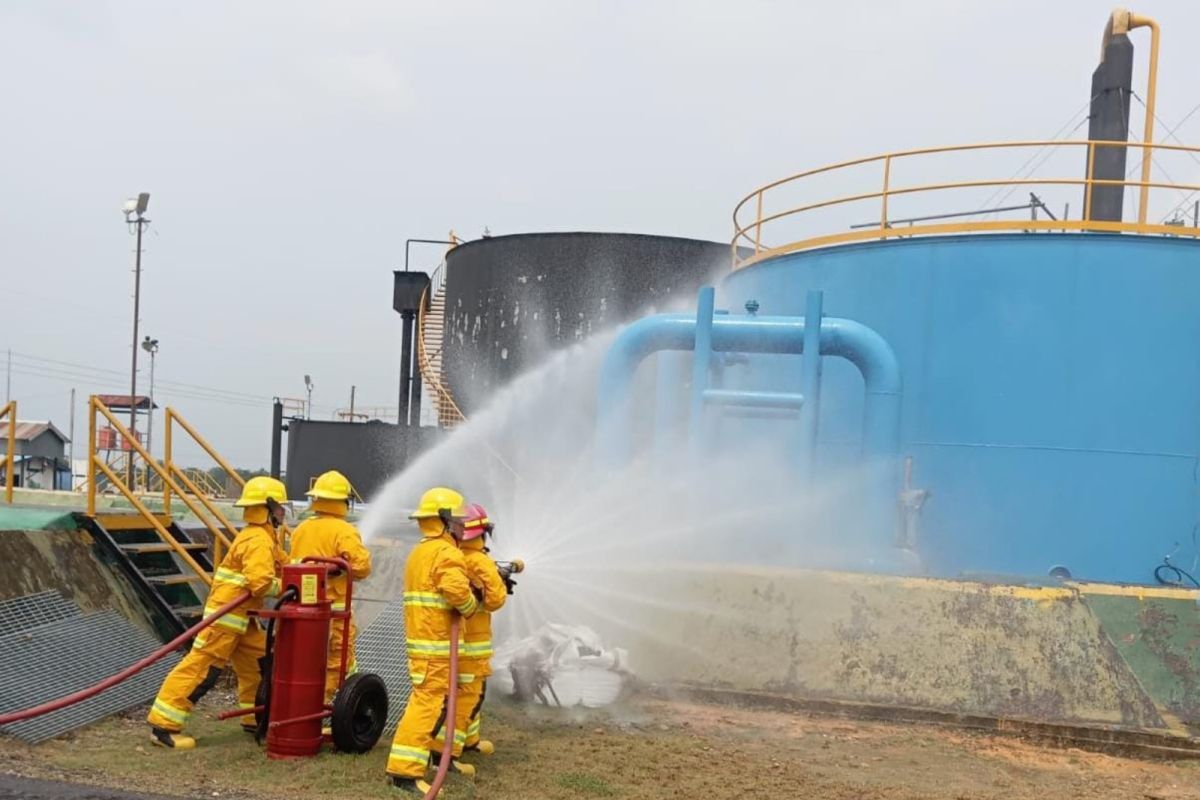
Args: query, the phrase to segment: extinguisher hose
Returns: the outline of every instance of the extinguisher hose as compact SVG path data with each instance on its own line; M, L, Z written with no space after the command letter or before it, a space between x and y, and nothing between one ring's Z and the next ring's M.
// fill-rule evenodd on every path
M265 709L261 715L258 727L255 733L256 742L261 742L266 735L271 703L271 690L273 682L273 651L274 647L276 618L272 615L267 621L264 654L261 664L261 684L263 688L263 705ZM286 604L295 600L298 594L297 589L293 586L284 591L277 600L275 608L279 609Z
M459 615L454 612L450 626L449 687L447 695L446 710L445 734L440 762L434 780L422 800L436 800L447 775L453 756L453 747L456 733L455 725L458 689L458 653Z
M205 618L149 655L121 671L92 686L57 699L31 708L0 715L0 727L50 713L90 698L142 671L186 643L199 632L209 627L222 617L250 599L251 594L245 590L234 599L219 608L211 615Z

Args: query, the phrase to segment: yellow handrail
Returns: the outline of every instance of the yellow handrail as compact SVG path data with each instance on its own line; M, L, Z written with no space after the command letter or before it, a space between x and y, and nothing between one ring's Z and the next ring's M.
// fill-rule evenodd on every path
M1092 219L1092 196L1094 188L1107 186L1138 187L1147 198L1151 188L1200 193L1200 185L1150 180L1117 180L1092 177L1096 151L1104 147L1114 147L1200 154L1200 148L1184 145L1079 140L995 142L915 149L875 155L808 170L768 183L745 196L733 209L734 233L731 242L734 270L782 253L852 242L893 237L997 231L1065 230L1117 232L1200 237L1200 227L1145 223L1146 202L1142 201L1138 222L1126 223ZM1034 220L991 220L912 225L899 230L892 228L889 201L893 197L971 188L1035 186L1084 186L1084 210L1082 219L1053 221L1048 225L1033 225ZM896 186L894 167L898 160L937 154L1020 148L1051 148L1086 148L1088 171L1084 178L1047 177L966 180ZM796 217L809 211L871 200L879 201L878 226L802 238L776 245L764 244L764 229L783 219ZM874 163L882 164L881 189L813 201L781 211L765 211L773 191L811 177ZM753 218L744 213L753 200ZM739 248L752 249L753 255L743 256ZM988 208L978 210L980 216L990 213Z
M186 474L186 470L182 470L172 463L167 468L175 474L184 487L196 497L211 515L217 519L228 535L230 543L237 535L238 531L232 524ZM219 564L222 558L222 542L214 538L213 547L213 564Z
M427 307L432 297L432 289L445 268L444 263L435 273L430 284L424 291L420 300L417 326L418 364L423 380L433 391L437 399L439 420L444 424L458 424L465 421L465 416L458 406L449 390L442 381L442 377L433 367L431 359L426 350L425 342L426 334L425 328Z
M231 542L205 515L182 488L175 482L166 466L158 464L128 430L96 396L89 398L89 470L88 515L95 517L96 482L95 471L98 467L120 493L125 496L158 533L163 542L167 544L205 581L211 583L211 576L192 557L136 496L135 492L120 479L99 456L96 446L96 414L102 415L142 458L148 467L156 473L170 491L174 492L190 511L209 531L213 537L214 554L218 553L220 547L228 548ZM163 513L170 514L170 505L166 505Z
M237 532L233 524L210 503L197 488L194 483L182 475L183 471L173 460L173 425L177 423L217 464L239 488L244 486L246 481L236 469L176 410L172 407L167 407L166 412L164 443L164 462L173 474L181 475L189 491L197 495L205 506L230 534L230 538L236 537ZM221 547L229 548L229 541L214 539L214 564L219 563L222 555ZM164 506L169 512L172 487L164 483ZM281 523L278 531L281 541L285 541L291 532L287 523ZM174 489L178 494L178 487Z
M17 401L11 400L0 411L0 419L7 418L9 426L6 447L5 462L5 490L6 504L13 504L15 459L15 448L17 421Z

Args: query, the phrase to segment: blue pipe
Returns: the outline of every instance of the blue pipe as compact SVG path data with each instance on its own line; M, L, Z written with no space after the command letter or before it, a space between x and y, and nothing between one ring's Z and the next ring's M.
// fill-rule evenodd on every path
M699 293L693 336L693 364L691 388L689 439L689 452L692 458L698 458L702 453L706 430L705 417L704 393L709 387L712 358L712 333L714 325L715 291L714 287L703 287Z
M800 445L799 449L800 465L800 479L804 485L808 485L815 475L816 453L818 435L821 388L821 371L822 361L820 339L821 325L805 325L800 390L808 401L800 411ZM821 320L823 316L823 293L819 290L808 290L806 298L805 321Z
M687 351L694 349L697 318L686 314L663 314L644 318L628 326L609 349L601 368L598 396L597 442L602 464L611 467L625 466L631 456L632 379L637 366L650 354L664 350ZM866 394L861 452L868 458L895 458L899 452L901 376L898 360L887 341L872 329L852 320L825 317L820 324L820 354L843 357L855 365L864 379ZM711 322L711 349L716 352L746 352L772 354L803 354L805 320L799 317L718 315Z
M801 409L805 403L803 394L780 392L710 389L703 392L703 398L706 403L719 405L794 410Z
M775 354L804 354L806 341L817 338L818 354L839 356L856 365L865 382L862 452L865 479L863 508L891 543L896 521L900 435L901 372L895 353L885 339L872 329L852 320L820 317L819 305L809 298L810 316L821 320L815 331L808 328L805 318L713 315L711 288L700 292L700 313L695 317L682 314L655 315L635 322L619 334L602 364L598 393L597 450L599 467L611 469L624 467L632 456L632 380L639 363L653 352L694 350L689 451L696 455L704 443L704 395L719 399L735 393L708 389L712 352ZM905 571L890 548L889 555L866 566L886 571ZM810 392L820 393L820 386L808 386ZM747 392L746 396L770 394ZM802 415L808 403L801 404Z

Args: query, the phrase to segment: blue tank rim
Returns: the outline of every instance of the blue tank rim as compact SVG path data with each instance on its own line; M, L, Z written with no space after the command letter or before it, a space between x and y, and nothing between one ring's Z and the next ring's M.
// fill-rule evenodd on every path
M851 255L884 248L891 249L925 246L939 246L986 241L1005 242L1020 242L1026 245L1032 245L1049 240L1056 242L1073 241L1104 242L1125 241L1152 246L1172 246L1193 248L1200 252L1200 239L1182 236L1176 237L1160 235L1100 232L1029 233L992 233L957 234L934 236L920 236L840 244L779 254L729 273L721 282L726 282L764 266L797 261L810 257L841 253Z

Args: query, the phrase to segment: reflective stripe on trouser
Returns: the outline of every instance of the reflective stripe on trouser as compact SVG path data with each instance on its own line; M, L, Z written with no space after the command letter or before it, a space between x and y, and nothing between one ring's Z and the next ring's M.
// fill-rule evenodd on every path
M330 622L330 642L327 665L325 692L325 702L330 704L338 688L338 682L341 660L341 650L344 624L342 620L335 619ZM357 671L355 645L358 631L351 617L349 629L349 640L347 658L346 676L348 677Z
M413 685L408 702L395 734L387 763L388 774L400 777L420 778L425 775L435 730L442 725L449 679L449 663L445 661L433 661L416 659L409 662Z
M465 683L460 682L457 696L454 744L453 753L455 757L461 757L464 747L478 743L479 738L479 718L485 686L485 681L481 676ZM443 746L446 726L442 725L434 739L433 750L438 753ZM474 730L474 739L470 738Z
M259 661L265 650L265 634L255 625L244 634L238 634L226 629L212 627L198 634L191 649L165 679L146 719L151 725L173 732L181 731L193 708L191 697L206 679L211 668L220 669L231 663L238 679L238 696L240 707L253 707L256 693L261 679ZM253 724L253 715L242 718L243 724Z

